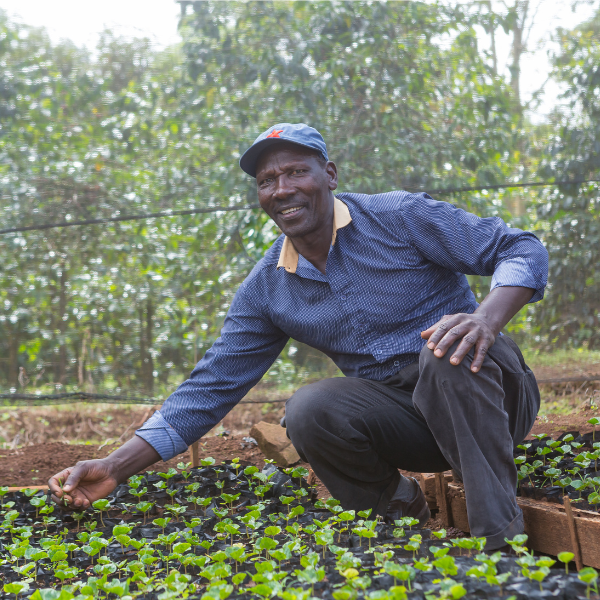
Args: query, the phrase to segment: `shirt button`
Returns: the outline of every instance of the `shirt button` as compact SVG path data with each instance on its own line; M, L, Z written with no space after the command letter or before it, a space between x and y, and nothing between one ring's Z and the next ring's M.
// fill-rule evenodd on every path
M394 361L394 366L399 366L400 362L398 361Z
M382 350L377 350L377 354L382 354Z
M342 294L341 297L342 300L346 300L347 298L348 297L344 294Z

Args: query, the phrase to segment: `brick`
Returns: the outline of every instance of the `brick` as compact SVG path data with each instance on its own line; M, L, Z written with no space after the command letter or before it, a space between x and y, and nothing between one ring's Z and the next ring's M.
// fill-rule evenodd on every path
M256 440L260 449L266 458L274 460L279 466L286 467L290 466L298 462L300 458L294 447L286 435L286 430L279 425L269 423L262 421L253 426L250 432L250 436Z

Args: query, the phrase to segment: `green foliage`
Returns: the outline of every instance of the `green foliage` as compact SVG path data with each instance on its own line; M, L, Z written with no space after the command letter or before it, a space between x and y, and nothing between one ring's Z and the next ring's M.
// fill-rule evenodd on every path
M155 53L147 40L126 41L105 33L94 57L66 43L53 46L43 32L0 18L1 40L0 157L1 228L193 207L255 203L254 182L237 168L238 155L264 127L281 120L310 122L325 134L332 158L339 163L343 189L371 192L391 189L498 183L515 171L516 115L511 110L511 91L501 78L492 77L478 48L475 28L482 16L459 6L420 3L320 2L198 2L189 5L181 27L183 46ZM0 351L8 359L0 364L0 378L6 387L29 391L51 388L162 395L186 375L215 339L236 287L279 233L260 210L126 222L1 236ZM290 345L264 381L285 382L325 368L322 356L297 344ZM456 201L484 215L499 212L486 196L455 197Z
M493 72L485 52L478 47L477 29L511 28L515 11L500 15L466 4L410 2L206 2L186 2L181 24L182 45L157 53L147 40L123 40L105 32L94 56L67 43L52 45L44 32L0 17L0 162L1 228L177 209L255 204L254 181L239 170L236 160L258 132L278 121L306 121L318 128L327 139L330 155L340 168L341 189L362 192L492 185L537 174L543 179L572 180L597 177L599 164L598 17L572 31L559 30L553 77L565 85L567 103L546 126L526 124L509 85ZM25 391L83 390L163 396L188 373L215 340L237 286L279 233L263 213L256 210L183 216L11 234L0 236L0 353L0 382L4 388ZM598 346L599 230L597 184L574 183L518 196L514 191L453 194L444 198L483 216L499 215L519 224L529 223L528 202L537 205L536 227L551 253L551 285L544 303L520 311L508 331L532 343L532 334L553 344ZM291 341L263 381L280 385L306 380L312 373L335 372L319 352ZM490 279L469 277L478 299L487 293Z
M536 322L544 326L544 333L549 343L600 348L598 301L600 294L600 280L598 269L600 262L600 231L598 183L576 183L584 179L597 179L600 166L600 108L598 63L600 59L600 11L591 20L570 31L559 29L555 36L560 48L554 59L554 78L565 87L566 107L556 110L551 121L552 135L540 164L540 177L573 182L545 190L539 206L539 216L547 224L540 230L550 254L550 280L552 284L548 292L548 298L535 313Z

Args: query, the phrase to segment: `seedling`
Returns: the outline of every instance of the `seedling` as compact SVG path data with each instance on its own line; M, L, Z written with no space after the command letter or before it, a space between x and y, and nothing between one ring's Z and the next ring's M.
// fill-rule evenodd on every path
M19 593L29 591L29 584L25 582L15 582L9 583L4 584L3 589L6 593L15 595L15 598L17 598Z
M322 547L322 551L323 559L325 559L325 552L328 545L333 543L334 539L334 532L329 529L322 529L321 531L317 531L314 535L316 543Z
M93 508L99 512L102 527L104 527L102 516L102 512L107 512L110 508L110 502L106 499L101 499L92 503Z
M145 526L147 518L147 513L151 510L155 503L151 502L144 501L135 505L135 507L138 511L142 513L144 517L143 522Z
M540 591L543 591L543 587L542 584L544 580L550 572L550 569L547 567L541 567L536 570L525 568L523 570L523 574L531 580L538 582Z
M186 480L191 476L191 472L189 470L191 466L191 462L185 463L181 462L177 464L177 468L181 470L181 474L184 478Z
M31 505L35 507L36 511L36 518L38 518L39 514L39 509L45 506L46 504L46 500L44 496L40 496L42 497L35 497L31 498L30 503Z
M593 567L587 567L580 570L578 574L578 578L587 585L586 596L589 600L591 588L593 587L596 594L598 593L598 588L597 583L598 573Z
M525 534L516 535L511 541L506 537L504 541L511 546L512 550L518 555L525 553L527 549L524 545L529 537Z
M454 558L451 556L443 556L433 561L433 566L445 577L451 576L455 576L458 571Z
M187 507L183 506L173 505L168 505L170 506L165 506L165 511L170 513L175 519L177 521L179 520L179 516L185 513Z
M174 498L178 491L177 487L172 489L169 489L165 490L167 495L171 498L171 504L174 504Z
M229 510L233 511L233 503L237 500L238 500L241 494L240 493L236 494L231 494L223 493L222 492L221 497L228 506L229 506Z
M153 520L152 523L162 528L162 533L164 534L165 529L168 524L168 523L172 520L168 517L164 518L158 518Z
M395 525L398 527L403 527L401 528L408 527L410 531L411 530L413 526L418 524L419 523L418 519L416 519L412 517L404 517L402 518L394 521ZM361 514L359 511L359 515Z

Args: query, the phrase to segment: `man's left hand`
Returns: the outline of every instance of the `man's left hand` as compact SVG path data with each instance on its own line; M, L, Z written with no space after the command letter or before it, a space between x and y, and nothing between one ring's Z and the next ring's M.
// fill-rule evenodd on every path
M497 333L493 331L492 327L484 316L476 314L459 313L454 315L447 315L429 328L421 333L421 337L428 340L427 347L434 351L434 355L439 358L444 357L449 348L459 340L461 341L450 358L450 363L454 365L460 364L471 348L475 347L474 358L471 365L471 371L477 373L481 367L489 348L494 344Z

